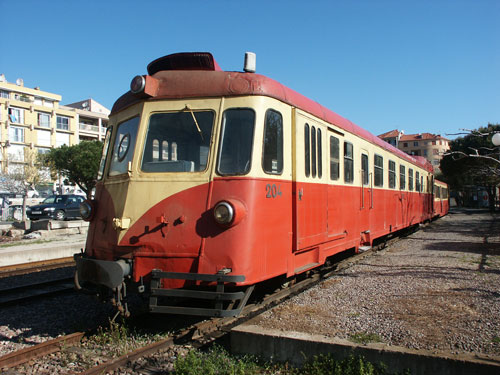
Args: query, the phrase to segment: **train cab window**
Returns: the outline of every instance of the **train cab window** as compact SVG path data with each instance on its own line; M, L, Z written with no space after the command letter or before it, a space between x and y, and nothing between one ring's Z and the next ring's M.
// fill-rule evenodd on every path
M316 170L317 172L316 166L317 168L316 161L317 163L316 154L316 129L313 125L311 128L311 148L312 174L311 172L312 177L316 177Z
M383 157L379 155L375 155L374 158L374 185L380 187L384 186L383 185Z
M106 156L108 153L112 131L112 127L108 127L106 133L103 150L102 149L102 154L99 167L98 173L97 180L101 180L103 178L105 165L106 163Z
M400 190L405 190L406 188L406 176L405 167L404 165L400 165Z
M132 161L136 140L137 131L139 122L139 117L134 117L118 125L111 156L111 162L109 170L109 176L114 176L127 173L128 169L128 164Z
M416 181L415 182L416 186L415 189L417 192L421 192L420 177L420 173L418 172L416 172L415 179Z
M339 168L340 164L339 153L339 139L333 136L330 136L330 179L333 180L338 180L339 178Z
M413 191L414 173L413 169L409 168L408 177L408 187L409 191Z
M153 114L150 118L143 155L141 169L145 172L196 172L206 170L209 149L214 119L214 113L210 111L200 111L196 112L186 111L181 112L159 113Z
M353 144L349 142L344 142L344 181L347 183L352 183L354 179L354 171L353 150Z
M305 150L304 148L305 162L305 173L306 177L310 177L310 134L309 130L310 128L308 124L306 122L304 129L304 142Z
M271 174L281 174L283 169L283 123L281 114L279 112L272 110L268 110L266 114L264 130L264 140L262 166L264 171Z
M222 175L241 175L246 174L250 171L251 163L255 117L255 113L252 109L246 108L240 108L236 109L229 109L225 111L223 116L220 152L217 169L218 173Z
M365 186L369 184L369 162L368 155L364 154L362 154L361 156L361 160L362 180L364 186L365 184Z
M396 186L396 163L393 161L389 160L389 170L388 168L389 176L388 174L389 180L389 188L390 188L394 189Z

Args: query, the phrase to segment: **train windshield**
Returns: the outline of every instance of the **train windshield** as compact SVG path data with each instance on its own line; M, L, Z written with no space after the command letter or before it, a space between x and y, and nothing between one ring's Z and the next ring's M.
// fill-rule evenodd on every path
M239 175L246 174L250 171L253 140L255 117L255 113L252 109L244 108L238 108L236 109L229 109L224 112L222 127L222 132L219 158L217 170L220 175Z
M210 111L201 111L195 112L189 110L180 112L153 114L150 119L144 150L141 169L146 172L197 172L206 170L214 118L214 113Z

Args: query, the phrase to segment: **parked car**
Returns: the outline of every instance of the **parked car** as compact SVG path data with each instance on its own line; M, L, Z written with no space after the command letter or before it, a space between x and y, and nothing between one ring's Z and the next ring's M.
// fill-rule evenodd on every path
M80 218L79 205L85 200L83 196L71 194L72 195L55 195L47 197L41 204L33 206L27 208L27 217L31 220L35 220L43 218L50 218L58 220L62 220L74 218L75 219Z

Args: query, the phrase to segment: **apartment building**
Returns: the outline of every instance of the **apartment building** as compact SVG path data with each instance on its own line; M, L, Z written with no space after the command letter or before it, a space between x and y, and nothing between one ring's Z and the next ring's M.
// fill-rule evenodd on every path
M409 134L404 134L404 131L394 130L389 131L389 132L379 135L379 137L389 143L410 155L423 156L433 165L435 173L440 171L439 169L440 161L445 153L450 149L449 140L439 135L429 133Z
M29 149L39 153L45 153L54 147L58 147L64 144L70 146L78 143L82 140L103 140L110 111L93 99L89 99L66 105L61 105L61 95L42 91L39 87L31 88L25 87L22 79L17 79L15 84L8 82L3 74L0 77L0 170L1 174L13 172L24 165Z

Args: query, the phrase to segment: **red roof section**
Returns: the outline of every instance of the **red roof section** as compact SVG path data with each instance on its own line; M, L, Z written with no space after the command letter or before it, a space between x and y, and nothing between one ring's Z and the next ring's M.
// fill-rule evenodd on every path
M407 141L426 140L442 140L440 139L448 140L440 135L438 135L430 133L421 133L419 134L413 134L403 135L400 139L400 141Z
M155 81L150 91L146 82L146 91L152 97L148 98L143 94L135 94L128 92L117 100L113 106L112 114L142 100L172 99L202 97L219 97L253 95L261 95L274 98L311 114L346 131L356 135L410 162L418 165L432 172L432 166L426 161L419 160L394 147L371 133L323 106L274 80L260 74L209 70L163 70L154 72L151 77L146 77L147 82Z

